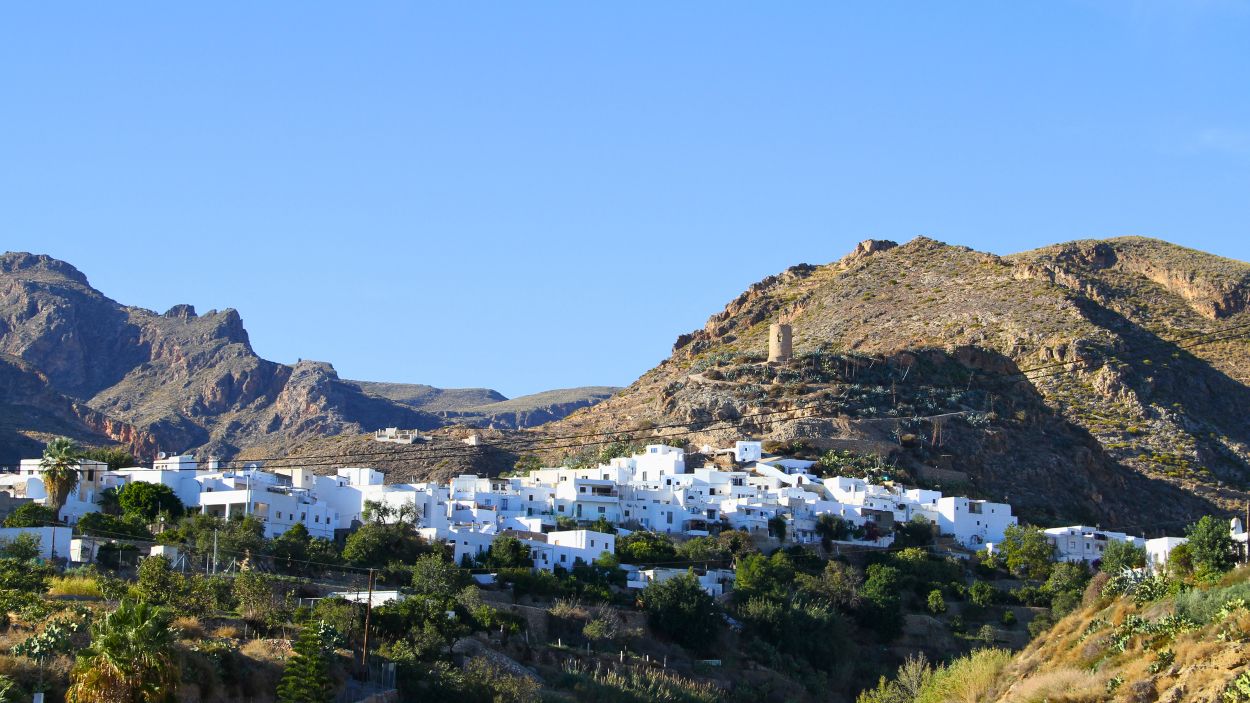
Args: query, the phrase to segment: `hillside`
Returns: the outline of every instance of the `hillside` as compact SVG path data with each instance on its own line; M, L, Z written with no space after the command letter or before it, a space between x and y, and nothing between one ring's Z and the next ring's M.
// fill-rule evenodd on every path
M420 411L435 413L457 424L486 428L513 429L537 426L564 417L575 410L592 405L609 397L620 388L595 386L551 390L509 399L497 391L483 388L443 389L421 384L411 384L352 381L367 393L385 398Z
M163 314L120 304L92 287L85 276L70 264L42 255L7 253L0 257L0 354L12 360L1 370L7 391L0 400L0 465L36 454L48 435L67 434L92 444L118 442L148 459L158 451L195 451L228 459L247 447L266 453L312 438L340 434L357 435L387 426L430 430L453 421L361 389L357 383L341 380L329 363L302 361L292 366L262 359L252 348L240 315L233 309L198 314L191 305L178 305ZM490 390L460 398L476 406L504 398ZM433 396L456 397L458 392L426 387Z
M676 423L705 422L708 430L684 437L696 443L726 441L746 430L777 441L876 453L922 483L964 483L975 494L1010 500L1030 520L1093 521L1136 527L1173 528L1209 510L1239 507L1250 484L1250 387L1250 344L1243 335L1189 348L1169 341L1243 326L1249 321L1250 265L1143 238L1072 242L1003 258L922 238L903 245L869 240L841 260L824 266L798 265L753 285L698 330L677 339L671 357L609 400L548 426L552 434L637 430ZM764 364L769 324L780 319L794 326L794 361L780 365Z

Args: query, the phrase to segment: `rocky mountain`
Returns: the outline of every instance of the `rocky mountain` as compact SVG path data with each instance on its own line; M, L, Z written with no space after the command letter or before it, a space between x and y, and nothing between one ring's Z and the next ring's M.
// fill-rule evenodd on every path
M698 330L678 338L669 359L608 400L547 426L554 435L608 430L710 443L730 440L745 430L815 456L831 448L878 456L891 471L921 483L948 486L1012 502L1027 519L1099 522L1144 531L1177 531L1183 522L1209 510L1236 509L1250 496L1250 356L1249 265L1145 238L1078 241L1002 258L921 237L905 244L868 240L842 259L826 265L798 265L753 285ZM789 322L794 334L794 359L780 364L765 363L770 323ZM650 429L678 423L696 423L694 432L683 428Z
M91 443L117 442L148 458L156 452L193 450L228 458L245 448L276 448L323 435L356 434L387 426L429 430L455 421L409 402L397 402L340 378L329 363L302 361L292 366L264 360L254 352L239 314L233 309L198 314L191 305L178 305L163 314L120 304L91 287L86 277L70 264L42 255L9 252L0 257L0 407L0 465L34 454L48 435L67 434ZM491 390L460 397L464 404L481 405L506 400ZM423 387L444 399L440 411L456 410L457 392Z
M578 409L589 406L606 399L620 389L607 386L594 386L552 390L509 399L497 391L482 388L442 389L427 385L352 381L368 393L389 399L417 410L434 413L452 422L481 428L514 429L533 427L561 418Z

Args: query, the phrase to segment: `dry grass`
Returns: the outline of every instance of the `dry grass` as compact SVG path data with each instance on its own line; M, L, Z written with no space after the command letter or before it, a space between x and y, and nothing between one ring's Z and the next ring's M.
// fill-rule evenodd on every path
M54 597L61 596L92 598L104 598L95 578L82 575L67 575L53 578L47 595Z
M172 625L180 631L183 638L197 640L203 638L205 633L202 625L198 618L191 616L180 616L173 620Z
M917 703L984 703L992 700L991 695L1001 673L1011 661L1011 652L999 649L982 649L938 669L917 699Z
M242 630L234 625L221 625L214 629L212 633L213 637L221 639L240 639L242 635Z
M274 639L255 639L245 642L239 649L240 653L254 660L270 662L283 662L291 655L291 641Z
M1106 688L1105 677L1101 677L1088 671L1072 668L1058 668L1026 679L1010 689L1003 703L1094 703L1104 699Z

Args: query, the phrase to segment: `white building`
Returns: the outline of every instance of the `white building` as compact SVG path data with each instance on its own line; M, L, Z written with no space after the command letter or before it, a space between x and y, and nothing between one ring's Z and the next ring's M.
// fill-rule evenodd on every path
M71 550L72 529L68 527L46 527L0 528L0 545L6 545L16 540L19 536L26 535L32 536L39 542L39 558L46 560L54 558L69 558Z
M1188 542L1187 538L1179 537L1163 537L1145 540L1144 544L1147 554L1147 568L1152 572L1158 572L1166 568L1172 551L1178 546Z
M677 577L689 574L694 575L702 589L713 597L719 597L733 588L735 577L735 571L727 569L708 569L701 573L693 569L661 568L633 570L628 571L626 584L627 588L638 589L645 588L653 583L663 583Z
M1125 533L1103 530L1093 527L1077 525L1076 526L1052 528L1042 531L1055 548L1055 557L1058 562L1078 562L1094 565L1100 562L1107 545L1113 542L1123 542L1138 547L1145 547L1145 540Z

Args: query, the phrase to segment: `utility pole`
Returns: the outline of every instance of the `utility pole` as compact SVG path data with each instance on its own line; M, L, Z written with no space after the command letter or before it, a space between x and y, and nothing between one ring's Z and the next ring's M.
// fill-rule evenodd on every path
M215 528L213 539L212 568L212 573L216 575L218 556L218 530Z
M368 671L369 635L372 603L372 597L374 582L374 570L370 567L368 577L368 594L367 598L362 651L362 666L367 679Z

